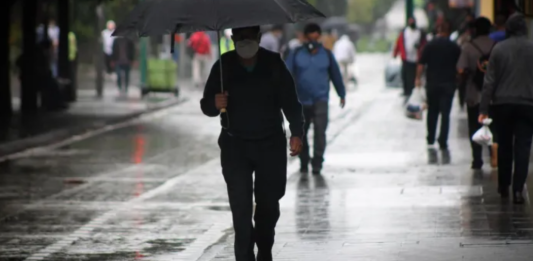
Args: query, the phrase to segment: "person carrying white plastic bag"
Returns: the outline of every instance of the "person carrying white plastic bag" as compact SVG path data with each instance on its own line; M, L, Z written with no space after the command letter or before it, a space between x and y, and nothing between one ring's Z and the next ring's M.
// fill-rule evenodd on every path
M423 111L426 107L426 97L425 90L421 87L415 87L406 104L406 116L409 118L418 120L422 120L422 113Z
M482 123L483 125L479 130L475 132L476 133L472 136L472 140L480 145L485 146L491 146L493 143L493 135L491 131L490 130L489 126L492 122L492 119L486 118L488 119L484 119Z

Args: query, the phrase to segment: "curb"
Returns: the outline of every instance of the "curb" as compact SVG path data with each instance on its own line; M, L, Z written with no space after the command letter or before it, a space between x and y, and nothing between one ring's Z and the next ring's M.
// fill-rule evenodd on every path
M69 138L78 135L99 130L111 125L119 124L149 114L165 109L178 105L187 101L189 99L183 98L178 98L167 102L163 102L160 104L142 111L137 112L111 119L94 122L90 122L81 126L74 126L76 127L58 129L31 137L21 139L5 143L0 145L0 158L5 158L10 156L10 155L22 152L26 150L49 145Z

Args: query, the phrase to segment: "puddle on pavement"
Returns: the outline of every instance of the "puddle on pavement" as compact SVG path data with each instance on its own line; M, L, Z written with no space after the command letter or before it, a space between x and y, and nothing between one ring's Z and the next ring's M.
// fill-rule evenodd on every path
M194 239L173 239L169 240L159 239L144 242L149 246L141 248L137 251L119 251L111 253L86 254L80 253L73 254L63 253L54 254L51 258L58 261L70 260L89 261L120 261L143 260L148 260L152 257L158 255L175 253L183 251L185 247L194 241Z

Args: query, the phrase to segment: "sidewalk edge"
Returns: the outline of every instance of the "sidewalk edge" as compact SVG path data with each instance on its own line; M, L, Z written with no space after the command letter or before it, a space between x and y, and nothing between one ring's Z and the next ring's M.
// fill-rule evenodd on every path
M183 103L189 100L186 98L179 98L168 102L164 102L160 105L156 105L148 109L111 119L107 120L91 122L85 125L68 128L64 128L55 130L35 136L21 139L5 143L0 145L0 159L7 158L11 155L23 152L23 151L53 144L69 138L78 135L99 130L111 125L115 125L135 119L145 115L169 108Z

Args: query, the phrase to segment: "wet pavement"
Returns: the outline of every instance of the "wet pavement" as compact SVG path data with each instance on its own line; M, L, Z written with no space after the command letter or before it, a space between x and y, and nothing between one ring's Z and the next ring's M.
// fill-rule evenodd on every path
M336 98L331 101L331 127L328 131L330 139L323 176L302 176L296 172L299 163L293 160L289 167L289 182L287 192L281 203L282 209L274 251L276 260L413 260L533 260L533 214L530 205L517 206L501 201L496 193L496 173L487 168L482 172L475 173L468 169L470 161L466 130L466 116L454 109L450 146L452 162L443 165L442 156L437 164L429 164L425 143L425 123L404 118L398 90L384 89L382 79L382 66L387 58L380 56L363 56L357 60L370 66L361 69L361 85L350 93L347 110L339 110ZM218 120L203 117L199 110L199 91L189 93L189 101L152 117L142 119L122 128L34 152L26 157L2 163L0 169L0 260L93 260L97 261L142 260L187 260L216 261L232 260L233 237L225 187L220 171L216 141L219 128Z

